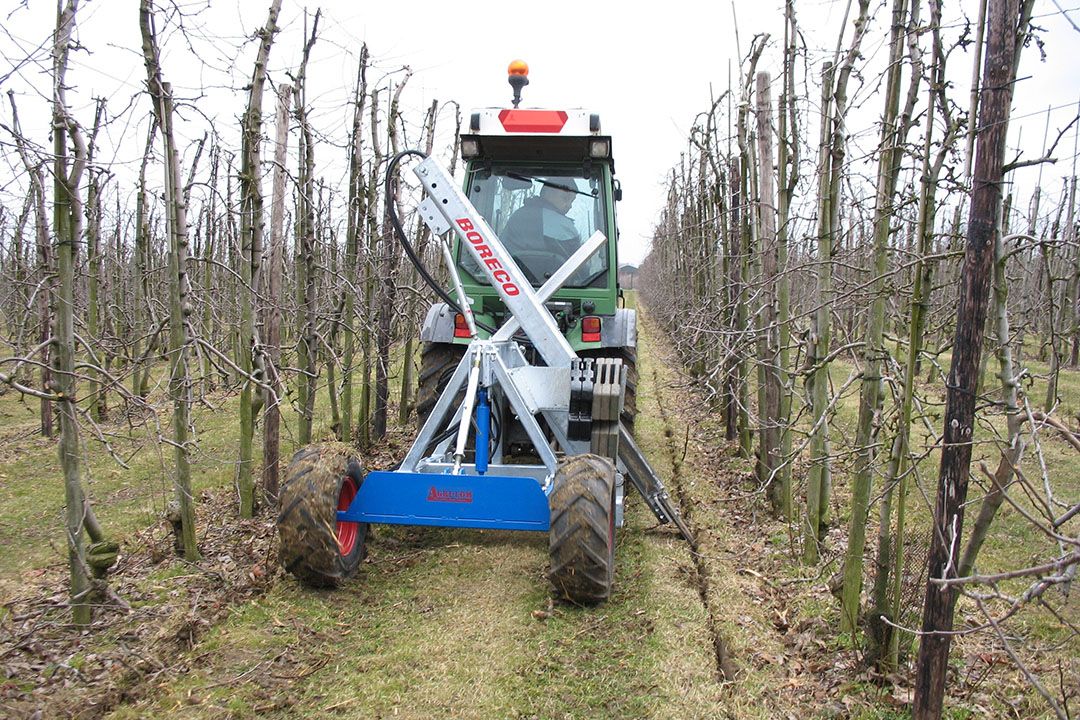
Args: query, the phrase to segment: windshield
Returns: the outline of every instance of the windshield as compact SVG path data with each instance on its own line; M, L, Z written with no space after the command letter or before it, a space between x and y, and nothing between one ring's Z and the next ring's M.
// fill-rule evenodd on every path
M608 233L604 221L601 168L552 170L516 166L477 169L471 176L468 197L495 232L530 282L538 288L597 230ZM563 287L602 287L606 285L607 253L602 248L570 277ZM486 277L468 251L460 251L459 265L479 282L487 284Z

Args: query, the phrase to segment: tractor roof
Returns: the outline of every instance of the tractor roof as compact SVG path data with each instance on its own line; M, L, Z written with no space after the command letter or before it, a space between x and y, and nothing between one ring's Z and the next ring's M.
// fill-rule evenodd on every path
M582 109L561 110L486 108L471 112L468 134L462 135L462 153L465 158L499 162L528 161L578 162L586 160L612 161L611 137L601 134L599 116Z

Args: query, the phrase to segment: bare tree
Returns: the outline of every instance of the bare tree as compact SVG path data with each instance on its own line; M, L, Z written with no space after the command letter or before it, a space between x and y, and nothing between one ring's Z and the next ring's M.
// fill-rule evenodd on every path
M894 0L893 4L884 110L880 136L873 232L871 295L872 300L863 349L862 384L855 442L856 460L852 489L850 532L844 560L841 600L841 631L851 633L856 629L860 609L866 529L876 449L875 437L881 408L882 370L889 356L884 344L886 292L885 280L888 268L890 238L894 225L896 190L903 152L922 74L921 62L916 42L910 45L911 72L906 102L902 112L900 107L902 62L904 51L904 37L918 26L919 0L911 0L911 8L907 8L908 0Z
M353 101L354 109L349 151L349 180L347 204L347 218L344 272L344 344L342 361L341 428L341 440L348 442L352 438L353 416L353 394L356 336L355 318L357 297L363 285L358 264L361 235L364 229L362 209L365 195L362 155L363 136L362 123L367 95L367 70L369 55L366 43L361 49Z
M59 8L52 52L53 68L53 133L54 225L59 286L55 299L56 328L53 342L55 346L53 388L59 409L61 437L58 451L65 484L66 525L73 617L75 624L88 624L91 619L91 607L88 603L90 590L90 573L87 565L83 536L87 506L81 478L81 453L77 412L77 384L75 374L74 293L77 246L82 238L82 205L80 185L87 161L87 150L81 130L69 113L66 102L66 72L78 5L77 0L69 0L63 10ZM74 157L68 155L70 141Z
M242 262L241 317L240 369L244 374L240 399L240 442L237 484L239 493L241 517L252 517L258 505L252 471L254 420L261 404L261 394L256 396L252 374L256 365L265 365L261 358L260 344L256 336L255 319L259 309L252 306L260 291L263 248L263 202L261 176L262 104L267 64L277 27L277 18L282 0L272 0L266 24L259 32L259 46L249 90L248 106L242 120L241 215Z
M299 142L298 203L296 221L296 287L298 311L297 319L298 327L297 363L299 370L297 381L297 392L299 411L298 440L301 445L311 442L316 392L318 346L316 334L316 263L314 151L314 139L308 120L305 87L307 64L317 36L320 13L316 11L311 32L303 50L302 59L295 81L297 102L295 114L300 130Z
M35 218L35 243L37 250L39 279L35 292L37 298L39 351L44 354L40 363L41 387L44 391L40 399L40 429L43 436L52 437L54 430L53 405L50 389L52 383L50 366L51 362L51 296L54 277L52 250L50 246L48 218L45 205L44 174L41 163L33 160L30 149L21 129L13 91L9 90L8 95L12 110L12 127L10 131L14 138L19 155L29 178L29 202L33 205Z
M174 484L180 520L183 554L190 562L199 559L195 528L194 500L192 496L188 440L190 419L190 382L188 374L188 317L193 309L189 293L190 287L187 266L188 239L186 206L182 189L178 154L173 133L173 97L170 85L162 80L160 53L154 28L154 17L150 0L140 0L140 23L144 59L148 75L148 90L153 102L154 117L162 136L166 184L165 188L169 245L169 355L170 374L169 391L173 404L173 443L175 450L175 473Z

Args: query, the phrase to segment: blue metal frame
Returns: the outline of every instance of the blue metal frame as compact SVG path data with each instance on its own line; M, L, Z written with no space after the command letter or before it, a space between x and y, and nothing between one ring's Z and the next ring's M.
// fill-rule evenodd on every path
M348 509L337 513L338 521L534 531L547 531L550 526L550 513L547 494L535 478L526 476L416 473L395 471L374 471L367 474L356 496Z

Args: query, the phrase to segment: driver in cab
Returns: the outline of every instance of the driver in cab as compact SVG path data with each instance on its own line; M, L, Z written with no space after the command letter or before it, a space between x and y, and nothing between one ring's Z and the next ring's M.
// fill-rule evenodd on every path
M507 248L531 281L542 280L555 272L581 245L581 236L573 220L567 216L576 198L577 192L573 178L536 179L543 185L539 195L526 199L522 207L511 215L501 236Z

